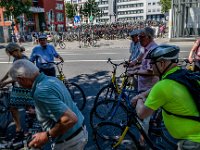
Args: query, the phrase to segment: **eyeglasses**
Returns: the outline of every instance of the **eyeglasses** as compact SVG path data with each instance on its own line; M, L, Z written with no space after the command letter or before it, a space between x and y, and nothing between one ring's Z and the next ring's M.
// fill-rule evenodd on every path
M46 41L46 39L39 39L39 41Z

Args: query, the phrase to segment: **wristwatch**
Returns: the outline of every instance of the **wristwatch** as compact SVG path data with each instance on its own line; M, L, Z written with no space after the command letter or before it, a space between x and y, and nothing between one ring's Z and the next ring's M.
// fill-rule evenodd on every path
M50 135L49 131L46 131L47 136L49 141L52 142L53 141L53 137Z

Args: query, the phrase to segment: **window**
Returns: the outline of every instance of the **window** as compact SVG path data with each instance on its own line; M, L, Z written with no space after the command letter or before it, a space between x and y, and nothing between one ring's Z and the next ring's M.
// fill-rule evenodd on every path
M56 9L59 10L63 10L63 4L57 3L56 4Z
M154 5L157 3L153 2L153 6Z
M56 18L58 22L63 22L64 21L64 17L63 13L57 13L57 14Z
M151 5L151 3L148 3L148 5Z

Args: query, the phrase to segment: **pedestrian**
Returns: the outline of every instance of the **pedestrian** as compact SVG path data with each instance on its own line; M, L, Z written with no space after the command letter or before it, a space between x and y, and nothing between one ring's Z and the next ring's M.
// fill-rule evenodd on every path
M37 45L37 46L33 48L30 58L31 63L32 62L36 62L36 66L38 67L40 71L49 76L56 76L56 72L54 64L46 64L49 62L54 62L54 57L60 59L60 61L64 61L63 59L57 52L53 46L47 43L47 36L43 34L42 33L39 37L39 41L40 45Z
M5 76L0 80L0 86L3 87L9 84L11 84L13 85L12 90L10 96L9 102L10 108L11 113L16 126L16 132L15 136L13 140L13 143L16 143L22 140L24 136L24 132L21 125L20 120L20 114L18 110L18 108L26 107L30 108L34 105L32 99L32 98L30 95L30 90L25 88L20 87L15 81L9 78L9 72L7 72ZM9 43L6 47L5 52L6 50L6 53L9 57L9 61L11 56L12 57L14 58L13 62L18 61L16 60L24 59L28 60L28 57L22 53L22 47L15 43Z
M29 146L35 148L39 148L49 141L55 143L54 150L83 150L87 142L88 137L86 128L84 124L84 117L72 99L69 92L63 83L58 79L54 77L48 76L47 77L44 73L40 73L38 68L34 64L27 60L19 60L14 63L9 72L13 80L18 82L21 86L32 89L32 94L35 104L37 119L41 124L44 132L39 132L33 135L33 140L29 144Z
M188 59L190 63L193 63L194 61L194 71L200 71L200 39L197 39L192 48L190 51Z

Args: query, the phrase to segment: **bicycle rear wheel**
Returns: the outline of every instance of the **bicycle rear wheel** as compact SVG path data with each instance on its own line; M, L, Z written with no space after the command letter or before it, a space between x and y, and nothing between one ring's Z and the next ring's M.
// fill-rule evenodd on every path
M65 85L69 91L73 100L76 104L79 109L82 110L83 110L86 104L86 97L83 91L80 86L75 83L69 82L64 82Z
M113 150L111 149L120 150L135 150L139 149L139 145L134 135L129 131L126 134L124 138L120 144L115 148L113 148L113 145L117 143L124 130L125 129L121 126L115 123L111 122L100 122L94 129L94 133L93 131L94 136L94 140L99 150Z
M59 44L60 48L64 49L66 46L67 45L63 42L59 42Z
M106 100L102 101L101 101L96 104L92 109L90 113L90 124L93 129L98 123L99 123L106 120L111 120L118 123L119 124L126 124L128 119L128 115L126 106L122 103L118 103L118 101L109 99Z

